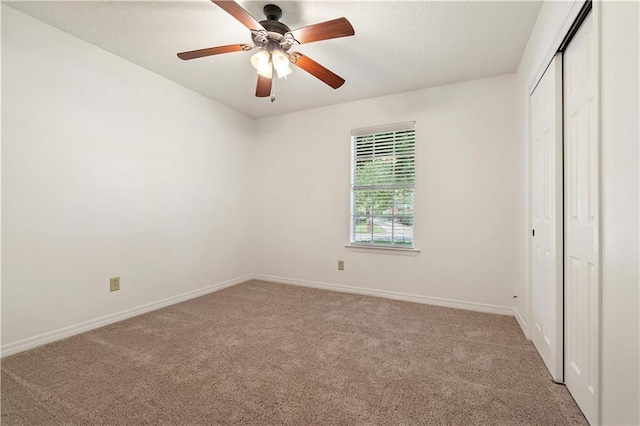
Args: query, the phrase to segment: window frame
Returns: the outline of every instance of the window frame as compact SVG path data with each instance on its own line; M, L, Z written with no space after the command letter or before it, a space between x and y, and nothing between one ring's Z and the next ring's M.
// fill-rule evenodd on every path
M415 229L415 197L416 169L415 165L416 157L416 136L415 121L406 122L355 129L351 129L350 146L351 150L350 167L350 204L349 227L349 243L345 246L349 251L366 252L374 252L384 254L416 255L419 251L416 246ZM403 131L413 131L413 145L409 157L413 159L411 171L413 178L411 184L399 183L395 175L395 164L392 181L385 184L375 183L368 185L360 185L360 190L394 190L406 188L412 190L411 216L393 214L383 214L377 215L373 213L365 215L373 219L377 216L389 216L394 222L403 217L411 219L413 235L410 244L406 245L395 243L393 233L390 243L375 243L372 230L372 242L356 241L356 217L363 216L356 213L356 195L358 188L356 181L356 169L357 160L356 145L358 137L369 136L374 137L374 147L376 135L387 133L405 132ZM398 142L394 133L392 144L394 161L397 157L396 147ZM375 161L375 154L372 154L371 159ZM395 204L395 195L392 196Z

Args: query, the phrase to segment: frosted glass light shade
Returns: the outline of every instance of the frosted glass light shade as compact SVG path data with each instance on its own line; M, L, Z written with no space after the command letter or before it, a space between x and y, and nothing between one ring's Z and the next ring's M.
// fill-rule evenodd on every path
M266 78L272 78L273 72L273 68L271 60L270 55L266 50L261 50L255 54L251 58L251 63L254 68L258 71L258 74Z
M289 59L287 55L283 52L279 50L275 50L272 54L272 60L273 66L277 73L279 78L283 78L292 73L292 72L289 66Z

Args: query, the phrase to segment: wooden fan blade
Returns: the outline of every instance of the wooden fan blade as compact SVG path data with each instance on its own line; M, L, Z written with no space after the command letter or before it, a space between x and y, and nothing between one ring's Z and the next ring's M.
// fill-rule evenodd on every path
M342 86L345 82L345 80L326 68L303 54L294 51L290 56L290 61L295 65L311 74L333 88L336 89Z
M291 31L291 33L300 44L324 40L349 36L353 36L355 32L352 26L346 18L342 17L334 20L312 25Z
M226 0L210 0L215 4L224 10L235 18L240 22L246 27L251 30L264 30L264 27L244 9L238 4L234 1Z
M268 78L258 75L257 85L256 90L256 97L267 97L271 95L272 79Z
M236 44L230 45L220 46L179 53L177 55L180 59L187 60L209 56L220 54L233 52L246 50L250 50L251 46L244 44Z

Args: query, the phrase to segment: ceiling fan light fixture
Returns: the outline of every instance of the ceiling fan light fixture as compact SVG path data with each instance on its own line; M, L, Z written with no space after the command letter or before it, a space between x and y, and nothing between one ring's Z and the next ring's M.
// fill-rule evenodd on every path
M271 60L271 55L266 50L262 49L252 56L250 60L253 67L257 70L258 74L266 78L272 78L273 72L273 68Z
M272 52L272 62L275 69L279 78L285 77L292 73L292 71L289 65L290 62L287 54L280 50L276 50Z

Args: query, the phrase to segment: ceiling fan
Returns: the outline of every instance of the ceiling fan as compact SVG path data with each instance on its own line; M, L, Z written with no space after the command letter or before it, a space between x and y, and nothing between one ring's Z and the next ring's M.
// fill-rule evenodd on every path
M254 45L244 44L237 44L214 47L179 53L177 55L180 59L187 60L226 53L259 49L251 58L251 63L258 72L257 86L255 96L260 97L268 97L271 93L274 70L280 79L291 73L289 63L293 64L309 73L335 89L343 85L345 80L323 66L306 56L298 52L288 52L293 46L301 44L355 35L354 30L348 20L343 17L293 30L278 20L282 17L282 10L278 6L271 4L264 6L263 10L267 19L259 22L238 4L234 1L216 0L210 0L235 18L251 31L251 37Z

